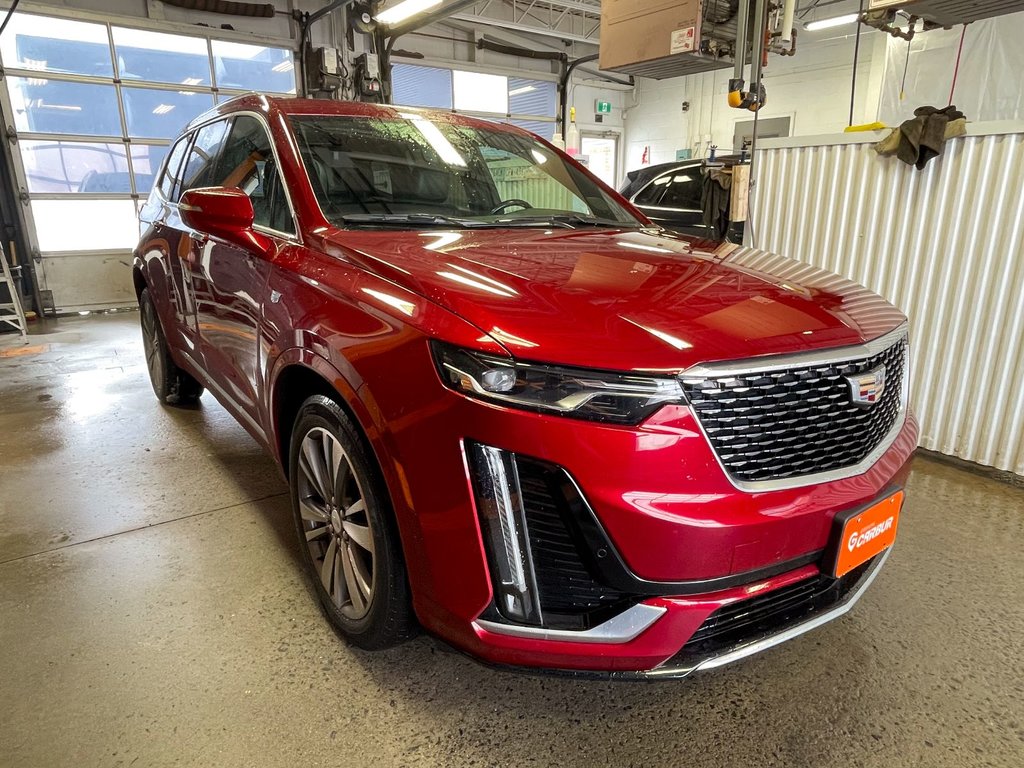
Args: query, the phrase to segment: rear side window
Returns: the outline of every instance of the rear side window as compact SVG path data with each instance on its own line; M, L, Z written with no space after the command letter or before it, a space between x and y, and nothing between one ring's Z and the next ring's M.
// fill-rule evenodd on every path
M701 208L701 199L702 183L699 174L694 171L679 171L673 175L660 202L661 207L696 210Z
M637 205L642 205L653 206L658 205L667 186L671 180L673 174L669 173L658 177L638 194L633 202Z
M226 121L221 120L203 126L197 133L195 141L184 168L182 192L197 188L217 185L214 179L215 164L225 139L228 127Z
M190 136L186 135L178 140L171 151L159 187L164 197L173 202L177 200L172 194L179 183L181 165L188 147Z
M294 234L295 229L293 219L268 133L260 121L250 115L241 115L235 119L221 156L211 185L239 188L251 198L254 210L254 224L286 234Z

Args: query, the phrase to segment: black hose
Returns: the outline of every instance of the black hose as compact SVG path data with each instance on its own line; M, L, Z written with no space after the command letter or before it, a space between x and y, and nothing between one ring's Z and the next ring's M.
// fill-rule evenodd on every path
M0 23L0 33L1 35L8 24L14 13L20 1L21 0L14 0L7 13L2 23Z
M162 0L165 4L188 10L202 11L227 15L263 18L273 18L276 12L274 5L262 3L236 2L232 0Z
M600 54L593 54L576 59L565 67L559 84L560 92L560 124L563 141L566 137L568 113L567 115L568 93L568 85L573 71L579 66L583 64L598 60Z
M864 0L860 0L857 25L857 31L855 41L855 45L851 83L851 87L850 108L848 125L852 127L854 119L855 97L857 74L857 69L859 54L859 46L862 26L860 19L864 13Z
M309 27L309 13L304 13L300 22L299 62L300 64L301 86L301 97L308 97L307 58L306 52Z
M568 58L566 54L561 52L534 51L534 50L498 43L486 39L482 39L477 42L476 47L481 50L485 50L511 56L541 60L549 60L566 62Z

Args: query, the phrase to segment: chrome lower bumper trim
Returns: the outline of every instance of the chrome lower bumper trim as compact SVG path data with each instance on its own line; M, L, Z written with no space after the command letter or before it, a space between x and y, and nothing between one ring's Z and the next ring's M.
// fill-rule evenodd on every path
M737 647L724 653L704 660L687 669L684 674L688 674L700 670L716 668L753 655L788 641L843 616L851 609L873 582L889 556L892 547L886 550L863 576L857 586L839 603L830 609L782 631ZM646 677L655 678L662 676L682 677L681 670L667 665L662 668L656 668L645 673Z
M620 644L630 642L660 619L667 611L666 607L648 605L640 603L603 623L588 630L561 630L519 625L506 624L484 620L474 621L474 628L492 633L538 640L587 643Z

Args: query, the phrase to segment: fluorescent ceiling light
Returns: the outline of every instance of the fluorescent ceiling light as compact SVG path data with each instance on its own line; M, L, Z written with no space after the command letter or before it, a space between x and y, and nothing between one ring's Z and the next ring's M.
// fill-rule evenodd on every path
M386 25L394 25L411 17L436 6L440 4L442 0L402 0L404 1L385 10L377 15L376 20L380 23Z
M509 91L508 96L515 96L524 94L535 91L537 89L533 86L528 85L521 87Z
M198 77L186 77L180 84L188 86L199 85L202 81L202 79Z
M830 28L856 22L860 14L854 13L840 16L812 21L804 24L805 30L812 31Z
M156 115L163 115L168 113L174 109L176 105L160 104L152 110L152 113Z
M294 68L292 61L286 60L272 67L272 71L279 72L291 72Z

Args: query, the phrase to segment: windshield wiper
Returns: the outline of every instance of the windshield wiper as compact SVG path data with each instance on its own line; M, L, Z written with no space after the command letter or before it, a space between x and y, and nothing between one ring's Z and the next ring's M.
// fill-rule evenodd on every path
M379 227L441 227L471 229L558 227L572 229L583 226L605 227L623 229L640 227L631 227L623 222L573 214L511 218L491 220L466 219L431 213L388 214L382 213L363 213L361 214L347 214L339 218L344 224L352 226Z
M553 214L549 215L527 216L517 216L493 221L492 226L519 227L549 227L554 226L572 229L586 226L628 229L640 228L639 223L632 225L624 222L579 214Z
M456 218L438 214L424 213L394 214L380 214L367 213L363 214L348 214L341 217L341 221L345 224L356 226L384 226L405 227L410 225L415 226L439 226L453 228L472 228L481 226L480 222Z
M555 223L561 223L568 224L572 226L583 226L604 227L622 229L632 229L641 227L638 221L634 224L622 221L578 214L555 214L545 218Z

